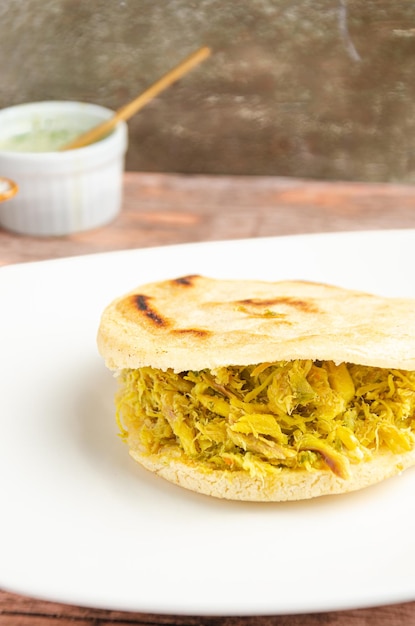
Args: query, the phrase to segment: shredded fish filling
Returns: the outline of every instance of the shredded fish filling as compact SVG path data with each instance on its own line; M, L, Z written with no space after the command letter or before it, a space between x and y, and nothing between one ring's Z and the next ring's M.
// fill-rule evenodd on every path
M415 444L415 372L377 368L343 363L337 365L330 361L295 360L244 366L235 366L178 373L147 367L123 370L120 375L120 389L117 395L117 418L122 438L138 447L142 454L170 453L195 462L205 469L245 470L254 476L280 472L285 468L312 471L328 468L341 478L348 479L351 465L371 458L375 451L386 449L399 453L411 450Z

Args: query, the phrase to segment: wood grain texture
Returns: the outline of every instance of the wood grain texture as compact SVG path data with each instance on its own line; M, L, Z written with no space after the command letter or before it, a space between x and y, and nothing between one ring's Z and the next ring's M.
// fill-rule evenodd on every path
M192 242L302 233L398 228L415 228L415 194L412 187L400 185L319 182L293 179L262 177L222 177L126 173L123 208L118 218L110 226L66 237L48 238L23 237L0 230L0 265L122 249ZM415 626L415 602L374 608L305 615L246 617L189 617L119 612L72 606L34 599L0 590L0 626L117 626L134 624L144 626L301 626Z
M0 591L0 626L103 626L120 626L124 625L153 626L299 626L415 626L415 603L408 603L356 610L297 615L237 617L239 616L209 617L162 615L147 614L86 608L43 601Z
M415 227L415 195L413 187L406 185L319 182L285 178L261 177L227 177L126 173L125 178L123 208L117 219L108 226L64 237L30 237L14 235L0 229L0 264L46 259L114 250L192 242L304 233Z

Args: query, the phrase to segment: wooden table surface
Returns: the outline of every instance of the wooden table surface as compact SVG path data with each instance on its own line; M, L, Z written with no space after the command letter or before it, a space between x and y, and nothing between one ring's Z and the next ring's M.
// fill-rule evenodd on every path
M121 249L180 243L303 233L401 228L415 228L415 191L411 186L376 184L321 182L282 178L216 177L126 173L122 214L111 224L99 229L66 237L50 238L23 237L0 230L0 265ZM187 617L130 613L64 605L31 598L0 590L0 626L88 626L139 625L236 626L370 626L415 625L415 603L306 615L255 617Z

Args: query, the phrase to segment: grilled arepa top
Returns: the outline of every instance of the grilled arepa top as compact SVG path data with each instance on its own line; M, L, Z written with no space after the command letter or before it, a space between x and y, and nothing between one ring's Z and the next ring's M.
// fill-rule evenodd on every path
M391 299L323 284L298 281L273 282L240 280L220 280L194 275L142 286L113 301L103 313L98 334L98 346L108 368L114 370L147 366L176 371L209 369L231 365L242 365L293 359L331 360L372 366L415 370L415 301L404 299Z

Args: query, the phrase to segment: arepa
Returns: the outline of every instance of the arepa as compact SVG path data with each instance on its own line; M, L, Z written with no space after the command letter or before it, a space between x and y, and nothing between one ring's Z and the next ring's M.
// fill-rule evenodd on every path
M99 350L109 369L115 372L120 382L116 400L118 424L133 458L148 469L181 486L200 493L221 498L256 501L296 500L346 492L372 485L415 464L415 301L407 299L383 297L324 284L296 281L221 280L191 275L138 287L110 303L102 314L97 338Z

